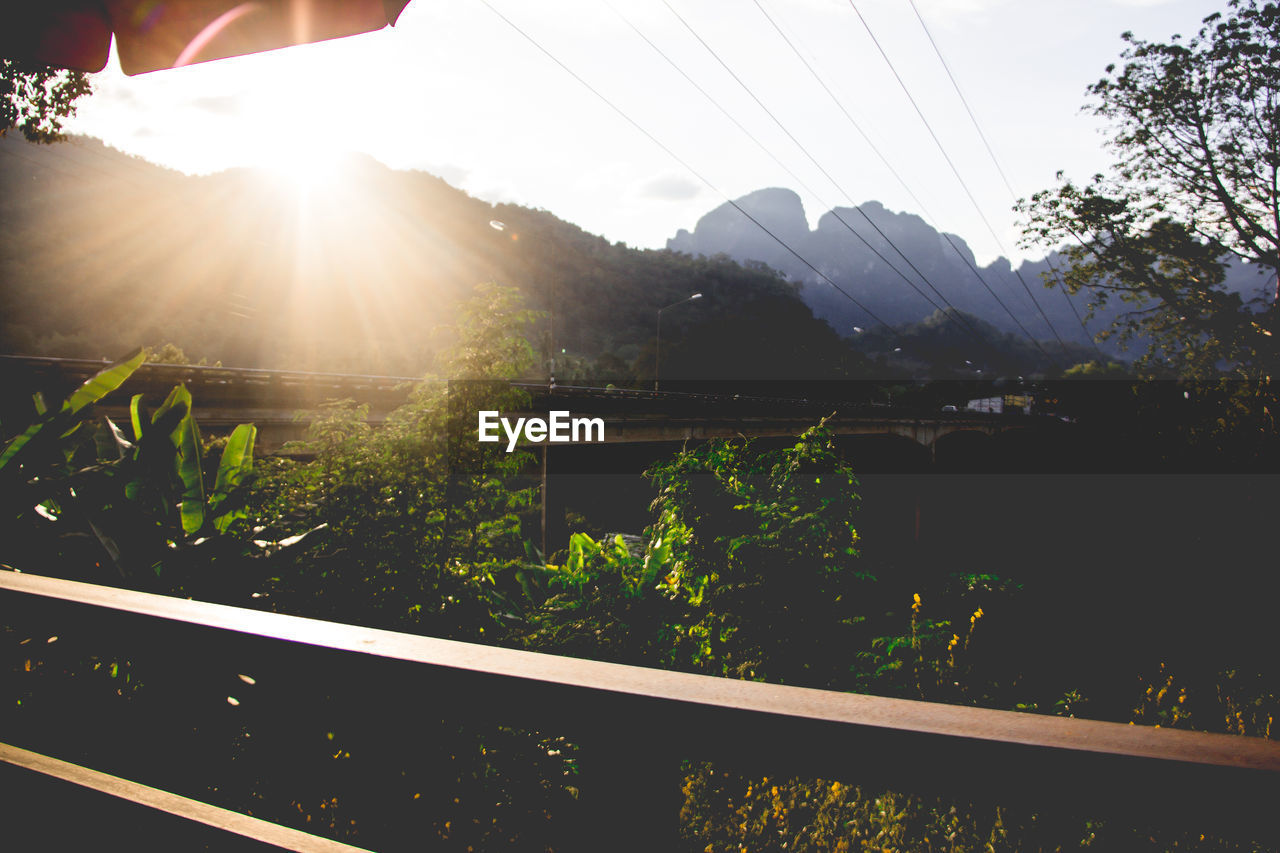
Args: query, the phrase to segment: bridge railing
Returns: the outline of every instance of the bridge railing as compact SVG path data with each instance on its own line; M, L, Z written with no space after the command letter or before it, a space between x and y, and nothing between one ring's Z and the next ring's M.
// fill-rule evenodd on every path
M505 715L507 725L568 732L581 747L584 826L573 828L584 849L623 849L670 849L676 837L677 803L674 786L681 757L763 769L768 775L804 774L941 796L1097 816L1275 840L1274 807L1280 795L1280 743L1267 740L1026 714L726 679L478 645L5 571L0 572L0 600L5 608L29 608L36 602L70 610L68 617L114 613L158 637L174 625L188 631L187 648L212 650L247 643L301 657L316 649L338 655L352 667L378 670L357 689L389 694L364 697L369 703L416 701L461 712ZM341 845L14 747L0 746L0 761L121 798L123 808L140 804L242 837L297 850L340 850ZM300 666L299 679L327 677Z

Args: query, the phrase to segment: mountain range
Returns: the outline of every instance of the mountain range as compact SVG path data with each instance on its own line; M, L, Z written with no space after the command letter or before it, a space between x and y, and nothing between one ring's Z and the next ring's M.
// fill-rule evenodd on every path
M719 206L702 217L691 232L682 228L666 245L673 251L709 255L722 253L743 264L764 263L800 285L800 295L816 314L845 335L877 325L859 303L889 325L913 323L935 311L954 308L987 322L1005 332L1091 347L1092 336L1111 325L1121 305L1086 321L1085 294L1068 295L1061 286L1045 287L1066 263L1056 251L1040 261L1026 261L1015 269L1003 256L982 267L962 237L938 232L917 215L889 210L874 200L854 208L838 207L821 215L816 228L810 230L800 195L787 189L769 187ZM1252 297L1265 283L1248 268L1237 266L1229 269L1226 287ZM1110 357L1122 354L1111 342L1100 345Z
M543 210L478 200L425 172L395 171L364 155L352 155L328 184L302 185L263 170L237 169L201 177L176 173L82 137L45 147L0 136L0 352L77 357L114 357L138 345L177 344L189 357L233 365L416 375L432 368L435 353L448 342L455 306L482 281L517 287L540 315L529 333L546 371L553 356L560 379L635 382L654 374L657 311L696 292L705 296L663 317L662 376L676 378L859 378L903 364L919 370L989 350L1002 369L1028 371L1045 369L1053 335L1002 259L979 269L963 239L938 233L916 215L890 212L877 202L829 211L811 231L798 195L786 189L763 189L705 214L692 232L680 230L663 250L642 250L607 241ZM1039 280L1044 262L1019 268L1068 348L1054 357L1059 367L1096 355L1061 290L1046 291ZM899 354L903 334L937 340L924 363ZM870 335L875 323L853 299L895 328ZM889 262L911 277L929 300L905 283ZM1008 313L987 292L984 280L1004 300ZM774 240L760 225L792 247L808 264Z

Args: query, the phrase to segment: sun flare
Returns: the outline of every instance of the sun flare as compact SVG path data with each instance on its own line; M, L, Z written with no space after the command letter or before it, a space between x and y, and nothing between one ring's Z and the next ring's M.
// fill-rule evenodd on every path
M332 114L318 92L302 84L284 87L272 97L263 98L252 106L258 117L253 143L254 160L257 166L286 180L300 190L319 190L331 187L339 176L345 153L338 129L334 127Z
M292 139L285 138L263 148L258 166L270 173L283 179L302 191L313 191L331 188L338 182L342 171L343 152L335 147L319 144L313 140Z

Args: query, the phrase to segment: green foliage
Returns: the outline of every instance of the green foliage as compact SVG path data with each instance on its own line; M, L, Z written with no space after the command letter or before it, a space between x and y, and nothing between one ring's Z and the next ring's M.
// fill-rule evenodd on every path
M266 538L282 536L290 530L327 524L331 532L324 544L289 571L270 580L266 591L279 607L298 612L479 640L524 607L524 595L515 576L525 557L519 514L533 506L534 493L515 481L531 458L526 452L505 453L505 446L477 442L478 410L516 411L528 401L507 382L529 367L533 354L522 333L533 318L513 290L486 284L462 310L454 346L440 376L423 381L378 430L367 426L367 409L348 401L331 402L312 414L307 440L296 449L314 457L309 463L275 462L258 487L258 524Z
M0 351L92 358L133 341L170 342L194 363L204 358L255 367L408 376L445 375L438 360L453 343L427 333L459 322L457 311L477 281L494 280L514 287L540 315L524 332L538 356L522 375L546 380L552 350L559 382L651 383L656 311L696 291L706 298L663 319L664 378L844 377L860 360L801 300L796 287L769 270L743 267L724 257L711 259L612 244L544 211L480 201L423 172L393 171L364 158L352 159L345 193L402 220L425 239L401 240L368 217L354 224L340 218L311 218L305 229L308 242L326 247L327 263L299 266L292 242L255 239L291 225L294 201L238 170L207 177L182 176L81 139L77 147L95 147L95 156L64 161L49 172L50 190L25 197L9 213L0 274L9 286L6 316L0 319ZM101 220L119 222L121 236L90 253L75 236ZM33 165L18 159L5 163L5 178L15 181ZM101 190L115 175L131 202ZM169 293L171 300L137 300L137 292ZM174 199L181 199L184 217L167 216ZM503 233L488 226L495 217L507 223ZM295 298L303 284L314 299ZM75 284L94 280L92 294Z
M208 498L208 507L215 527L219 533L226 533L232 522L247 515L244 507L222 509L223 505L233 502L231 498L251 483L254 444L256 439L256 427L242 423L234 429L223 448L218 467L213 492Z
M1277 366L1275 276L1280 266L1280 153L1275 142L1280 136L1280 12L1274 3L1229 0L1229 15L1211 14L1198 34L1185 42L1177 35L1167 44L1143 41L1126 32L1123 68L1108 67L1108 75L1092 87L1094 113L1112 124L1111 145L1120 158L1108 176L1098 175L1082 186L1069 181L1057 189L1036 194L1021 207L1028 220L1028 241L1066 246L1070 266L1062 280L1069 291L1089 290L1095 311L1115 298L1130 306L1111 331L1124 341L1143 335L1150 344L1141 366L1150 371L1171 370L1188 377L1210 377L1224 361L1244 379L1270 376ZM1260 294L1250 300L1223 288L1226 260L1256 265Z
M52 574L104 581L98 570L108 564L125 583L153 588L159 583L171 589L200 583L200 573L214 562L252 556L253 548L242 536L229 535L236 521L245 517L245 499L252 477L255 427L241 424L223 444L209 489L205 477L205 453L187 389L177 385L154 413L146 412L140 394L131 398L129 434L105 416L97 426L89 422L92 405L119 388L142 363L144 351L138 350L97 373L52 409L37 395L32 421L9 440L0 456L0 498L13 535L6 537L4 559L14 565Z
M724 770L704 762L691 765L682 783L681 835L688 849L719 853L793 853L797 851L936 851L942 853L986 853L1080 849L1133 850L1260 851L1270 849L1268 845L1210 836L1196 832L1137 826L1121 819L1108 821L997 806L961 803L892 791L876 791L828 779L779 778Z
M11 129L18 129L29 142L49 143L63 140L61 130L63 121L75 114L76 101L92 92L89 76L83 72L63 70L0 58L0 137Z
M367 424L368 410L349 401L334 401L313 414L304 462L264 461L251 508L241 503L253 473L253 428L237 428L211 459L190 416L190 395L180 387L152 414L133 398L128 428L74 429L93 402L125 380L118 364L55 408L39 405L38 424L0 465L0 476L23 470L9 485L48 491L18 517L21 527L67 529L94 546L80 564L112 563L138 575L156 552L165 579L197 595L204 591L193 568L266 553L245 578L279 611L719 675L1073 715L1092 698L1073 684L1027 696L1001 654L1020 639L1000 626L1016 603L1017 586L978 570L932 579L907 577L887 566L868 566L861 552L858 481L821 423L790 442L712 441L680 453L649 471L658 493L644 541L575 533L562 557L549 563L528 545L519 518L534 506L525 468L530 457L475 441L477 409L517 410L525 401L504 380L525 371L533 358L523 333L533 319L512 291L488 285L465 307L454 353L441 376L418 385L409 402L378 429ZM693 849L1038 849L1068 844L1121 845L1137 833L1083 822L1058 827L1031 816L812 779L777 780L698 765L685 774L682 831ZM450 846L486 848L513 838L541 843L548 814L575 806L577 749L560 734L487 728L429 717L420 732L347 732L297 750L317 767L363 754L401 754L411 737L422 743L403 763L406 791L433 791L443 767L456 800L422 803L430 837ZM1265 680L1243 671L1224 675L1217 698L1178 687L1163 670L1133 713L1143 721L1179 726L1225 719L1233 731L1269 735L1277 703ZM333 811L359 808L359 798L341 783L281 776L254 786L340 831ZM136 683L143 668L106 656L100 681ZM325 539L290 532L327 529ZM238 539L253 524L253 548ZM400 715L420 723L418 708Z
M1007 824L1006 812L998 807L980 815L934 800L890 792L871 792L837 781L818 779L778 779L721 771L704 763L692 767L682 784L681 835L699 849L716 853L736 853L740 851L860 851L864 850L961 851L1017 850L1030 837Z
M192 363L181 347L169 342L157 348L146 347L146 362L151 363L185 365Z
M738 677L829 684L849 663L829 651L848 643L849 618L871 576L856 569L858 537L853 522L858 501L853 474L836 455L824 426L808 430L792 447L766 451L749 442L713 441L657 465L647 473L660 492L653 505L655 520L635 554L621 537L601 544L580 533L573 537L564 566L548 566L539 586L551 592L536 615L537 625L526 641L533 647Z
M564 564L522 569L527 599L537 606L526 617L534 624L524 641L533 648L725 676L968 703L1007 704L1010 698L991 684L1012 681L995 666L975 667L970 647L977 621L992 607L1002 610L1017 586L990 575L960 574L930 588L930 609L939 617L926 620L917 596L908 621L901 616L905 579L881 580L860 563L857 478L838 454L823 423L804 432L792 445L774 449L752 441L713 440L657 465L648 474L659 491L644 542L630 547L622 537L600 543L581 533L573 535Z
M81 425L85 408L114 390L141 365L144 352L137 350L90 378L68 397L54 410L50 411L40 394L33 398L35 417L24 431L9 439L0 453L0 469L7 469L5 477L18 477L24 466L34 464L27 460L47 450L51 443L70 437Z
M1052 349L1038 345L1019 335L1002 331L990 323L972 314L954 309L938 310L918 322L901 324L891 329L881 326L868 329L851 340L859 351L876 356L883 370L893 375L938 378L971 377L974 368L965 364L969 360L987 366L989 371L1004 376L1041 374L1055 371L1058 359L1085 359L1091 350L1079 344L1067 343L1064 351L1055 342ZM1045 350L1053 354L1052 358L1046 357Z
M872 577L856 568L858 535L854 524L858 500L854 474L836 454L824 425L808 429L793 446L778 451L759 451L749 442L713 441L649 472L659 490L653 538L672 542L677 560L663 580L664 593L690 607L689 620L674 626L684 655L698 668L726 675L829 683L841 661L828 653L848 639L840 636Z
M1092 360L1073 365L1063 373L1063 378L1070 379L1116 379L1129 378L1130 374L1125 365L1114 361L1108 361L1104 363L1098 360Z
M607 575L616 582L615 594L633 598L642 596L651 588L656 573L666 552L660 542L656 553L650 553L641 558L633 555L622 535L616 535L612 541L598 543L582 532L571 535L566 561L549 579L551 586L577 590L579 596L585 584ZM554 571L557 567L547 566Z

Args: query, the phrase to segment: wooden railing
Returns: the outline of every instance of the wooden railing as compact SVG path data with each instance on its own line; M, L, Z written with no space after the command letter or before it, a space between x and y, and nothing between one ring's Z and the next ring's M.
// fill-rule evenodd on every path
M675 838L675 798L667 796L680 757L707 759L763 769L771 775L806 774L928 794L1077 813L1275 840L1274 805L1280 801L1280 743L1267 740L982 709L718 678L484 646L0 570L0 603L10 612L39 600L69 602L69 607L124 614L159 631L164 624L191 626L207 644L253 641L304 654L306 648L328 650L359 666L392 666L375 682L400 691L425 684L430 696L466 713L506 714L507 724L572 732L589 770L583 782L592 827L582 827L583 838L602 831L637 849L666 849ZM0 760L269 844L302 850L345 849L330 842L13 747L0 747ZM626 811L648 801L670 819L627 820Z

